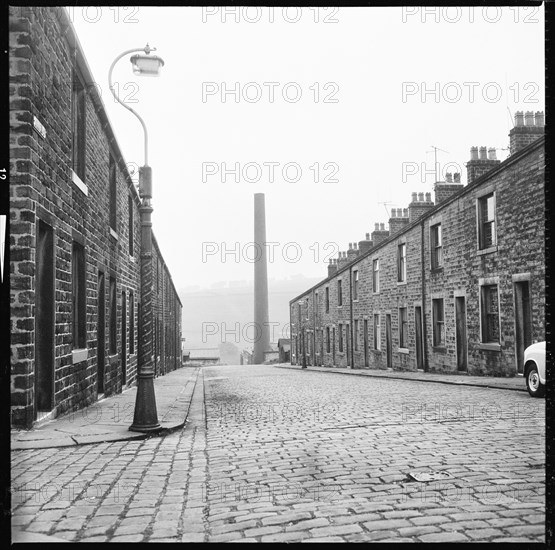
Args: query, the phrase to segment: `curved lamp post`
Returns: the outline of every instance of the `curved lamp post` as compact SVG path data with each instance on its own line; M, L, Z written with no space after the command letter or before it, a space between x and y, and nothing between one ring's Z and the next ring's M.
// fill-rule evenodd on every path
M162 59L156 56L151 56L150 52L156 50L147 44L145 48L139 48L127 50L122 53L113 61L109 71L109 87L116 101L131 112L139 119L144 131L144 165L139 170L139 194L142 200L140 208L141 226L141 294L139 326L139 351L137 391L133 423L128 429L132 431L147 432L159 430L160 426L158 421L154 388L154 356L153 333L154 320L153 303L152 235L152 225L151 216L153 209L151 205L152 193L152 172L148 162L148 133L144 121L136 111L121 101L115 92L112 82L112 73L115 65L123 57L132 53L141 52L145 53L132 56L130 60L133 65L133 72L138 75L147 76L158 76L160 70L164 63Z

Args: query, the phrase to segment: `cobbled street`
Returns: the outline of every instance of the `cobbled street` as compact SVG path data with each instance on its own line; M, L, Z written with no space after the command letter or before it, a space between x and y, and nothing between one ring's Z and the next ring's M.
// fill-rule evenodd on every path
M416 541L544 541L545 400L531 398L524 392L403 380L396 380L258 366L203 367L185 428L169 435L143 440L12 452L12 523L15 528L74 541ZM415 480L425 473L437 475L437 479Z

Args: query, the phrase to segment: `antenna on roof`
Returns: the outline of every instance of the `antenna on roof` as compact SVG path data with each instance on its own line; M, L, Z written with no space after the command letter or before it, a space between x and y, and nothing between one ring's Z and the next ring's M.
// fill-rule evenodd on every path
M450 153L433 145L430 146L434 149L434 161L435 179L436 183L438 181L438 174L437 155L437 151L440 151L448 154ZM428 151L426 152L430 152L432 151Z

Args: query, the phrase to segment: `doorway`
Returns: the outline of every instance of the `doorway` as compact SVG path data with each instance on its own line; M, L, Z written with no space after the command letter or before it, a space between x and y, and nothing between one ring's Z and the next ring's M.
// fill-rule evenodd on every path
M423 340L422 335L423 335L422 318L422 310L421 306L415 306L415 334L416 352L417 370L424 370Z
M99 395L104 394L105 352L105 276L103 272L99 272L97 288L98 296L97 302L98 302L97 338L97 391Z
M35 305L36 309L35 318L35 384L34 415L35 419L39 419L53 409L54 359L55 291L54 274L54 239L53 228L39 219L37 230L36 255Z
M517 365L517 372L523 374L524 370L524 350L531 345L532 341L531 310L529 281L514 282L515 312L515 349Z
M364 350L364 364L365 368L369 368L368 342L368 320L364 319L363 327L364 329L364 336L363 340Z
M465 297L455 297L456 344L457 364L457 371L467 371L468 367L467 340L466 302Z
M127 347L127 325L126 302L126 294L124 290L122 293L122 312L121 335L121 358L122 380L122 389L127 383L126 369Z
M392 333L391 318L391 314L386 314L386 352L387 368L389 369L393 367L392 362Z

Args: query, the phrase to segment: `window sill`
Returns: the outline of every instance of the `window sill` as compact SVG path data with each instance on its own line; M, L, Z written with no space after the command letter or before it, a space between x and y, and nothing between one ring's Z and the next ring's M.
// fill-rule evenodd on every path
M87 360L88 358L88 350L87 348L84 348L80 349L76 349L72 350L72 362L73 364L77 364Z
M409 355L409 349L407 348L398 348L397 351L398 353L405 354Z
M377 354L381 354L382 352L382 350L378 349L377 349L370 350L374 353Z
M432 350L434 353L440 353L444 354L447 352L447 348L444 346L434 346L433 345Z
M129 261L134 263L135 261L135 256L133 255L129 255Z
M87 196L88 196L88 188L86 185L76 173L72 170L71 169L72 177L72 181L76 186L78 188Z
M405 280L403 281L397 281L397 286L403 286L407 284L407 281Z
M497 245L484 249L481 249L477 250L477 255L484 255L498 251L498 249Z
M110 236L114 238L115 240L119 240L119 238L117 233L114 229L110 227Z
M379 295L381 293L378 291L376 292L372 292L372 295L375 296Z
M500 352L501 350L501 345L497 343L480 343L476 345L476 348L482 350L487 351L491 351Z
M439 274L443 273L444 269L444 267L443 266L439 266L437 267L431 267L430 272L433 274Z

